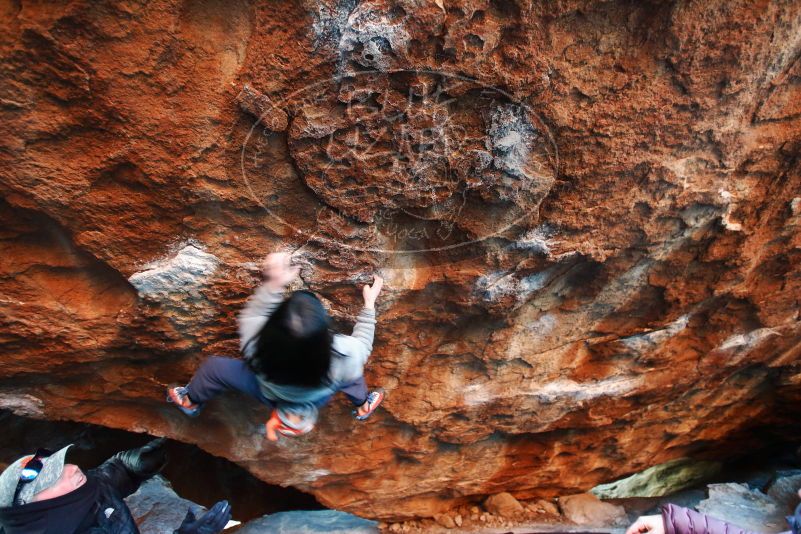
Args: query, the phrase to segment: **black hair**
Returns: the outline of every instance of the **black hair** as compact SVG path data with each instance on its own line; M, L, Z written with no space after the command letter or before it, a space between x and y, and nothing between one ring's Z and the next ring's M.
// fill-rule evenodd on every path
M253 356L249 360L249 366L258 375L275 384L315 387L325 384L328 379L333 338L328 314L319 299L309 291L302 290L293 292L274 312L254 339L255 349Z

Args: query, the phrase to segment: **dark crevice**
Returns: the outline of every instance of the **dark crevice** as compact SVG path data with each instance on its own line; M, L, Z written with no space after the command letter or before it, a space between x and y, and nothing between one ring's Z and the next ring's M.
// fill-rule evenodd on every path
M312 496L293 488L270 485L254 477L242 467L225 459L211 455L195 446L175 441L168 441L167 448L169 460L162 473L179 496L207 507L222 499L227 499L232 505L234 519L243 522L280 511L326 509ZM19 416L5 410L0 410L0 425L4 430L0 439L0 464L4 466L40 447L57 450L70 443L74 444L67 456L67 463L73 463L86 470L97 466L117 452L143 445L155 437L83 423L39 420Z

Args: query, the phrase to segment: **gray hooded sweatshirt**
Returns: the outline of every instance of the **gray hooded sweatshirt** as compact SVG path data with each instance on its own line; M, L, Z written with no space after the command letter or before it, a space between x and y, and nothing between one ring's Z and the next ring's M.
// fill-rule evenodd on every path
M328 374L329 384L314 388L274 384L257 375L261 392L268 399L275 403L279 418L288 426L301 430L310 430L317 420L318 412L315 402L334 394L340 386L353 382L362 376L364 367L372 350L376 321L374 309L363 308L357 317L352 335L335 334L333 338L331 363ZM270 292L266 284L262 284L248 301L238 318L238 324L240 339L240 348L246 360L254 357L256 344L250 341L255 339L272 314L284 300L283 293ZM287 418L289 414L299 417L301 422L295 424Z

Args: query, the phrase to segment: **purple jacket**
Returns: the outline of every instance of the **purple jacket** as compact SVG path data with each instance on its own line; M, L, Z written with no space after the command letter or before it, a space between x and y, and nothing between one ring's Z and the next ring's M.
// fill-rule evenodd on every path
M712 518L698 512L685 508L671 504L662 505L661 512L665 527L665 534L758 534L753 532L744 530L740 528L720 520Z

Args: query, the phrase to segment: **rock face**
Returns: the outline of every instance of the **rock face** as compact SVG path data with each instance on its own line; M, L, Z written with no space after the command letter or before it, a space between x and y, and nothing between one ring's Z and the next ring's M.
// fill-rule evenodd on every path
M281 3L236 1L78 2L60 6L6 1L0 19L2 135L0 139L0 407L34 417L83 421L174 437L231 459L267 481L309 491L327 506L381 519L431 516L505 490L521 500L576 493L680 457L725 457L759 443L762 427L774 426L792 438L798 425L787 425L801 396L799 298L801 286L801 11L792 0L678 2L457 0L444 2L325 0ZM186 381L206 354L237 354L235 314L257 282L259 259L276 248L296 251L304 286L319 293L342 329L359 309L359 284L380 268L387 280L367 379L388 389L388 399L367 424L355 424L341 401L329 406L313 434L273 445L258 434L267 412L255 403L231 394L214 401L198 420L189 420L163 402L165 384Z
M786 531L787 527L785 516L792 512L792 508L783 503L778 502L772 497L743 484L731 483L709 485L709 498L699 503L697 509L708 516L729 521L746 530L758 529L762 532L777 533Z
M614 499L634 497L655 497L673 494L692 487L710 479L719 472L722 466L719 462L701 461L696 461L686 458L680 458L650 468L622 480L598 486L592 489L591 494L603 499Z
M296 511L294 512L277 512L247 522L236 531L245 534L379 534L377 523L342 512L332 510ZM173 531L179 527L190 509L199 518L207 509L176 494L167 480L159 475L146 482L133 494L126 499L126 503L135 519L142 534L161 534Z
M176 494L167 480L159 475L143 483L138 490L126 499L126 503L142 534L157 534L174 531L181 525L189 509L198 517L205 513L206 509L188 500L182 498Z
M601 501L594 495L589 493L566 496L559 499L559 505L564 516L568 520L580 525L584 525L600 527L612 525L621 526L627 521L627 516L624 508L613 504Z
M484 508L489 512L504 517L513 517L524 512L524 507L509 493L503 492L489 497L483 504Z
M282 512L266 516L249 522L236 532L244 534L379 534L377 522L367 520L342 512L331 510L316 511Z

